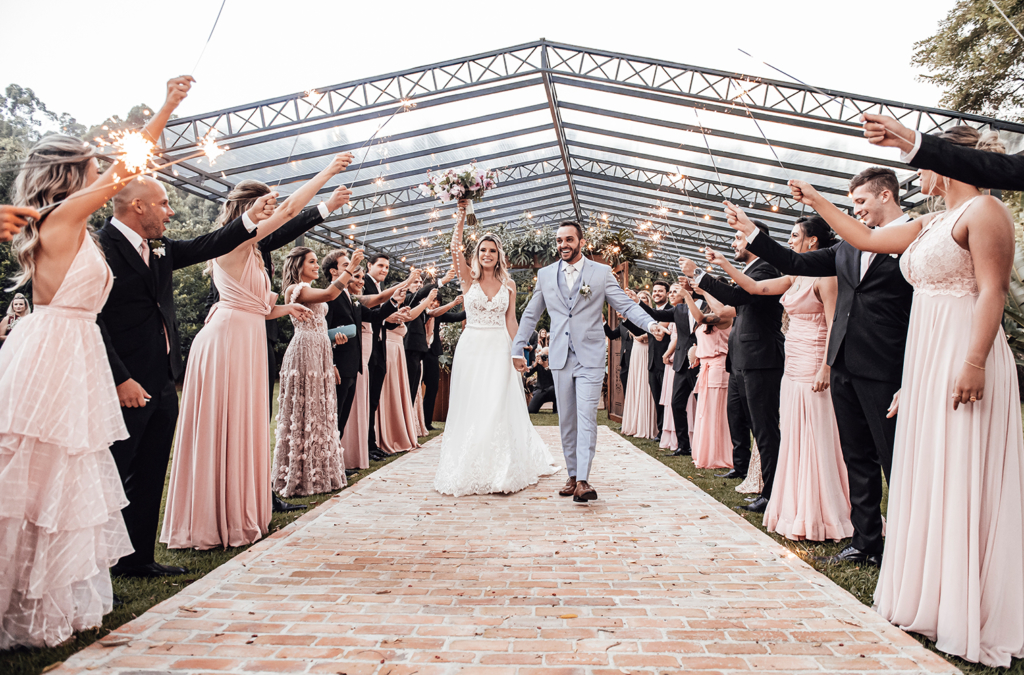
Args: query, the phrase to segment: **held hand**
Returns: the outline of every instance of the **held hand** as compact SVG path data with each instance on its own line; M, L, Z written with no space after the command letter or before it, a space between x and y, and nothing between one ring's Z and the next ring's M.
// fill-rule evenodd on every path
M692 280L688 277L680 275L677 279L682 291L688 296L692 296L693 288L692 284Z
M453 307L458 306L462 304L464 299L462 294L461 296L461 294L455 298L454 302Z
M691 259L684 257L680 257L678 260L681 270L684 276L692 278L696 271L696 264Z
M705 247L705 256L708 262L717 266L723 267L726 260L725 256L721 253L713 250L709 247Z
M662 360L665 365L670 365L673 363L673 359L671 354L667 353L663 355Z
M364 249L358 248L353 252L348 265L347 270L352 274L357 271L364 258Z
M901 390L898 390L894 395L891 403L888 409L886 417L889 418L895 417L898 413L900 394Z
M639 303L639 299L636 293L632 290L627 288L628 289L624 289L625 294L634 302Z
M326 202L326 205L329 211L333 212L340 208L344 205L349 203L353 192L347 187L343 185L335 189Z
M830 366L823 364L817 373L813 384L812 385L812 391L816 393L826 391L830 385Z
M129 379L116 387L119 400L121 407L138 408L144 407L151 397L142 386L137 383L134 379Z
M192 76L186 75L171 79L167 83L167 93L164 107L172 110L176 109L187 96L190 89L195 80Z
M654 328L650 332L658 341L662 341L668 333L665 328L659 324L655 324Z
M812 208L815 208L815 205L820 198L820 195L815 188L805 181L791 179L788 183L793 197L799 202Z
M335 382L336 386L341 384L341 378L340 373L335 365L334 370Z
M432 302L436 298L438 293L438 289L434 287L428 294L426 301L428 304Z
M399 306L405 301L408 291L407 287L400 287L394 294L392 297Z
M353 153L348 152L340 153L333 158L328 168L332 174L336 174L342 172L351 164L354 159Z
M41 217L38 211L30 207L22 207L7 205L0 205L0 242L9 242L27 223L30 218L38 221Z
M441 286L445 285L450 282L455 278L456 273L454 268L450 268L446 273L442 279L440 283Z
M728 201L725 201L725 212L728 224L734 229L741 232L748 237L753 233L756 227L743 210L736 205Z
M965 363L954 382L952 397L954 410L958 409L959 405L966 405L982 400L985 383L985 371Z
M286 314L298 319L306 318L312 316L312 311L303 305L295 303L283 305Z
M914 132L903 125L893 118L888 116L864 113L861 117L865 136L871 144L887 147L897 147L906 153L914 148L915 136Z
M248 212L249 217L254 223L258 223L270 217L274 212L277 206L277 192L271 192L258 198Z
M463 199L459 199L457 205L457 214L458 220L460 224L464 222L469 205L469 200ZM453 237L452 246L454 247L457 243Z
M527 365L525 358L516 356L512 358L513 366L519 373L524 373L528 370Z
M348 338L344 333L338 332L335 336L334 340L335 344L339 346L347 343Z
M696 368L700 363L700 359L696 355L697 346L691 346L687 353L690 368Z

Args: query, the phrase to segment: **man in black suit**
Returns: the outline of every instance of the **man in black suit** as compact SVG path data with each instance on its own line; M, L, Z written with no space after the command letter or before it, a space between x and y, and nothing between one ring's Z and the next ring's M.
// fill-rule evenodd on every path
M607 322L603 326L606 337L610 340L621 340L619 366L620 374L623 390L625 390L627 385L630 359L634 341L631 337L632 331L626 321L620 316L619 323L615 329L610 328Z
M461 294L453 302L441 307L439 299L435 298L428 312L431 316L430 337L428 351L423 360L423 379L426 386L424 397L424 417L428 431L434 430L432 424L434 407L439 388L440 372L439 358L443 353L443 346L440 333L441 326L445 323L453 323L465 321L466 317L465 311L455 312L450 309L462 302Z
M731 375L727 411L734 450L734 469L737 474L746 474L749 459L751 431L757 443L764 485L759 499L743 507L750 511L764 512L771 497L781 437L779 423L780 388L784 365L784 338L781 330L782 308L777 297L752 295L702 271L695 278L699 288L723 303L735 307L737 313L729 338L727 366ZM749 249L743 235L738 233L731 245L735 253L734 260L746 264L745 273L753 279L760 281L781 277L778 270ZM684 275L692 277L698 270L692 260L680 259ZM756 227L768 238L768 229L765 224L755 221Z
M889 480L892 458L896 420L885 417L894 395L899 390L913 291L901 273L897 256L861 252L845 241L826 249L799 254L754 231L745 216L735 207L729 206L730 221L749 242L748 249L789 274L808 276L837 276L838 288L836 311L828 347L828 363L831 367L830 386L850 488L851 518L854 529L853 544L836 556L836 560L880 564L883 547L881 510L882 474ZM899 182L891 169L872 167L854 177L850 184L856 216L871 228L909 221L899 206Z
M135 552L121 559L112 570L116 575L148 577L184 574L184 568L160 565L153 560L161 498L178 412L178 400L174 382L184 373L172 287L172 271L226 254L255 236L256 222L272 214L274 198L266 194L242 217L211 233L191 240L177 241L162 236L173 214L161 182L141 179L129 183L114 199L114 216L100 231L98 236L114 278L111 292L97 320L104 339L129 437L110 446L129 502L122 513Z
M406 323L407 331L404 341L408 376L411 396L414 402L421 380L423 361L429 349L426 334L426 327L427 313L423 312L413 320ZM442 287L455 278L455 270L451 268L437 284L425 284L421 281L412 284L406 296L404 306L413 308L429 295L430 291Z
M376 316L371 319L371 344L370 371L368 375L370 405L368 431L368 447L370 458L376 460L383 460L387 455L380 450L376 441L377 436L375 425L376 414L387 369L385 323L382 317ZM390 260L386 254L378 253L368 258L368 267L365 279L365 295L375 295L381 293L384 281L390 269Z
M906 127L891 117L865 113L861 118L864 125L865 135L872 144L888 147L898 147L902 152L901 160L916 168L931 170L943 176L972 185L999 190L1024 191L1024 156L1019 154L1009 155L964 147L929 134L924 134Z
M664 406L660 403L664 372L664 366L663 357L670 343L669 338L656 339L652 335L647 344L648 352L648 381L655 405L659 439L662 433L664 417ZM651 295L655 310L666 310L671 311L671 307L668 303L669 284L661 279L652 283ZM639 327L634 325L628 329L635 334Z
M553 402L553 412L557 415L557 402L555 386L548 360L548 347L542 347L536 352L537 360L533 367L527 372L527 376L536 374L537 378L536 385L528 409L530 414L538 414L545 402Z

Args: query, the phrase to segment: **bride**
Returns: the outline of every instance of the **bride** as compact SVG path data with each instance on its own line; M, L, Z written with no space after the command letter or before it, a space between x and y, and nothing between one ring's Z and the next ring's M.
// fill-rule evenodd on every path
M536 483L541 475L550 475L556 471L547 448L533 427L527 409L521 377L512 365L511 342L518 328L515 312L516 287L507 270L500 239L492 234L482 235L477 244L470 269L460 247L468 202L459 201L458 221L452 241L452 257L462 285L467 322L456 349L452 366L450 404L434 486L438 492L452 496L516 492Z

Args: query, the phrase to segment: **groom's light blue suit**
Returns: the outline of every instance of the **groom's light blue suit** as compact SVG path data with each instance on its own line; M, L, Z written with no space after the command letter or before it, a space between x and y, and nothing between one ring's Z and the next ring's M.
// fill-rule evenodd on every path
M606 348L602 311L605 302L636 325L646 327L654 322L618 285L610 267L585 259L573 288L567 288L562 260L539 270L534 295L524 311L512 348L512 354L521 354L543 311L547 309L551 322L549 349L549 366L552 371L557 397L561 440L569 476L589 482L589 473L596 447L596 415L603 383L606 359ZM586 286L590 293L580 292Z

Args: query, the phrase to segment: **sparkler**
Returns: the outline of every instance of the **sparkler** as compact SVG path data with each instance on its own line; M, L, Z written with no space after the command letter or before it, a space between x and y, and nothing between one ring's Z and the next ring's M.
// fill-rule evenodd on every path
M1007 16L995 1L996 0L990 0L990 4L991 3L1006 22L1014 31L1024 43L1024 36L1010 20Z
M210 33L192 70L189 75L193 75L200 63L211 40L219 21L222 12L226 3L226 0L222 0L222 2L212 27Z

